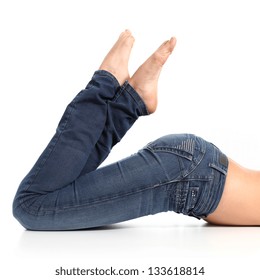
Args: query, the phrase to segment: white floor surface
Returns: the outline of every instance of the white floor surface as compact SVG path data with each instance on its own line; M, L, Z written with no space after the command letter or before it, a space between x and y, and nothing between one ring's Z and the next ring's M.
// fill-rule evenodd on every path
M238 279L259 279L260 239L260 227L226 227L212 226L201 221L171 213L164 213L98 229L64 232L35 232L23 230L18 224L13 223L13 231L6 235L1 241L1 251L3 255L1 273L7 279L57 279L57 277L67 280L66 276L56 276L56 269L70 269L74 268L86 269L97 268L104 269L112 267L116 269L139 269L140 276L114 276L106 277L90 276L86 279L154 279L149 274L149 267L164 267L168 268L181 267L204 268L205 274L200 276L189 276L187 279L225 279L243 277ZM173 276L163 275L155 277L157 279L172 279ZM67 279L84 279L84 276L74 275ZM175 276L175 279L186 279L184 276Z

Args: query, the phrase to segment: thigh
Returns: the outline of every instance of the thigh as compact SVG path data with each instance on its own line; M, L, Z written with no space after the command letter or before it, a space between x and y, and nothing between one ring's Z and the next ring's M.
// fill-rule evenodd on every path
M161 161L146 149L144 149L127 158L89 173L81 176L73 182L66 186L58 190L44 194L34 194L30 197L28 194L26 201L15 210L19 212L20 221L26 228L38 230L63 230L87 228L106 225L132 219L151 214L167 211L169 206L169 201L166 183L168 178L165 168L165 160ZM171 156L172 163L178 163L173 154ZM175 173L179 173L178 166Z

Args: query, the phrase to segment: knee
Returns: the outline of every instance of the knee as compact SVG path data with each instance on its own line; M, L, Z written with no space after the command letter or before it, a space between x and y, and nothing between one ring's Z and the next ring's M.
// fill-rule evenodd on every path
M25 229L30 230L39 230L39 228L37 226L36 220L36 216L32 215L24 205L20 204L16 198L15 198L13 203L12 212L14 217Z
M22 208L21 206L16 205L15 201L14 200L12 211L14 217L24 228L29 229L30 229L30 225L24 222L26 214L26 213Z

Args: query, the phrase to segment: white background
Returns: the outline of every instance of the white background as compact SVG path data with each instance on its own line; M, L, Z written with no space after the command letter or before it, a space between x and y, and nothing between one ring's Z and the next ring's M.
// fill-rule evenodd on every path
M161 0L137 1L101 0L97 1L67 0L22 1L2 0L0 4L0 80L1 106L0 110L1 130L1 175L0 218L1 233L0 250L0 279L88 279L82 276L59 277L54 275L54 270L61 266L65 268L76 267L86 268L91 267L139 268L145 270L151 266L205 266L206 275L186 279L234 279L240 276L259 280L258 263L260 255L259 227L219 227L207 226L204 222L172 213L166 213L127 222L100 230L65 232L27 232L12 218L11 209L12 200L20 181L29 170L54 133L58 122L67 104L86 84L122 30L126 28L131 30L136 39L129 66L131 74L166 39L176 35L178 42L176 48L162 72L159 87L159 105L156 114L140 119L112 153L106 163L117 160L134 152L150 141L164 134L188 132L197 134L216 144L229 156L247 167L260 170L259 94L260 40L259 36L260 16L259 1ZM125 277L129 279L154 279L145 274L141 277ZM159 279L172 279L162 275ZM114 277L103 277L99 279L114 279Z

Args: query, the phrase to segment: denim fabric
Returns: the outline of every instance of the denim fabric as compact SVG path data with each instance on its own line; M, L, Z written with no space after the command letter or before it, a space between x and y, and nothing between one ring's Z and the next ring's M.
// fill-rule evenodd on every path
M26 228L32 230L69 230L95 227L124 221L147 215L168 211L173 211L198 218L205 217L217 207L223 191L228 164L227 158L213 145L194 135L187 134L169 135L150 143L135 154L116 163L97 169L108 155L115 144L120 141L127 131L139 117L148 114L146 107L141 98L127 82L120 86L114 76L108 72L101 70L96 72L86 88L79 93L67 107L59 123L55 134L31 170L20 184L13 203L13 213L16 219Z
M165 184L165 190L169 195L168 205L165 211L173 211L198 218L205 218L215 210L221 198L223 192L228 166L228 158L214 145L206 141L201 138L191 134L172 134L160 138L155 141L148 144L144 149L150 152L151 156L157 163L165 177L159 183L160 186Z

